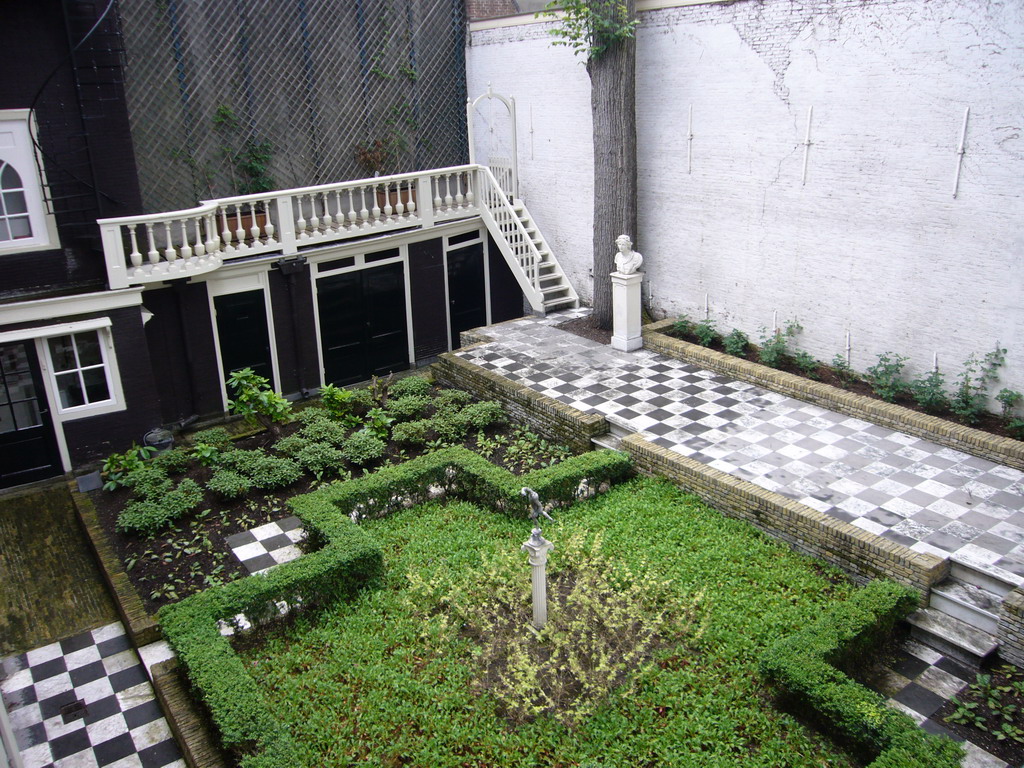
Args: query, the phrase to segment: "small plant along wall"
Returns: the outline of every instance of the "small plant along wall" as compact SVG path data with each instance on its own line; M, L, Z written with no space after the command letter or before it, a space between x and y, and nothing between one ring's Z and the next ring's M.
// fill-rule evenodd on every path
M949 419L999 435L1024 441L1024 394L1008 388L994 392L1000 369L1005 363L1007 350L998 346L987 354L971 354L951 382L937 366L921 377L910 379L905 374L906 357L889 351L879 354L876 362L863 373L854 371L843 353L837 353L829 363L822 362L795 346L794 341L804 329L798 322L789 321L774 329L761 328L757 345L736 328L724 334L708 319L696 321L682 314L669 329L669 335L755 362L883 400ZM989 398L994 397L1000 408L998 414L988 411Z
M233 373L228 381L230 408L259 433L236 441L227 430L218 426L191 434L188 444L154 456L154 448L134 446L108 457L103 467L104 489L92 494L101 520L139 594L151 610L217 583L247 575L224 541L227 536L288 516L286 502L291 496L390 466L453 445L461 445L518 474L557 464L572 452L510 422L499 404L492 401L474 402L468 392L438 388L421 376L374 379L369 388L345 389L329 385L322 390L320 402L297 411L260 376L247 369Z
M980 746L990 753L1014 765L1024 764L1024 672L1012 665L1004 664L977 674L974 681L948 703L933 718L943 721L950 730Z

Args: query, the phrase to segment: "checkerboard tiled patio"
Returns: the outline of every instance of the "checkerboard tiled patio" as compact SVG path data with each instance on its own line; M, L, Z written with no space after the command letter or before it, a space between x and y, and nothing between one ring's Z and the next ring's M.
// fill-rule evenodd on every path
M111 768L184 768L185 763L161 711L143 665L119 622L1 660L0 688L25 768L94 768L101 765Z
M302 554L298 544L305 535L299 519L295 515L226 537L226 541L232 552L246 568L250 574L259 573L298 557Z
M552 327L581 310L542 318L525 318L483 330L493 341L457 352L461 357L586 412L599 412L625 431L638 432L658 444L779 493L832 516L920 551L947 556L1017 586L1024 581L1024 472L843 415L642 349L628 354Z

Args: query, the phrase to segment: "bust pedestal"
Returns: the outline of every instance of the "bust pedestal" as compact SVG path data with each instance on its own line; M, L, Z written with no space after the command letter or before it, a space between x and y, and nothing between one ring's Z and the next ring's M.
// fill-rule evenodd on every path
M623 351L633 351L642 347L641 324L641 285L644 273L623 274L618 271L610 274L612 286L613 321L613 333L610 345L615 349Z

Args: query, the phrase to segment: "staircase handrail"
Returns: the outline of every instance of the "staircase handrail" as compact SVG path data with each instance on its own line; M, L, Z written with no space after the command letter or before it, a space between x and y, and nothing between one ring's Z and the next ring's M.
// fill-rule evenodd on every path
M543 258L508 198L490 169L485 166L478 166L480 175L485 183L480 185L480 199L483 204L482 209L502 234L505 241L516 255L516 260L537 296L540 296L540 280L539 267ZM526 252L525 257L521 254L516 241L509 237L510 231L515 232ZM495 215L496 210L501 212L501 218Z

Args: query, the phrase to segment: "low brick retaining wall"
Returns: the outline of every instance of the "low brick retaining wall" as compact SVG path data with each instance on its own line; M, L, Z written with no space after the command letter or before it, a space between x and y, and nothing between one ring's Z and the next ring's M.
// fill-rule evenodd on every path
M122 621L135 646L139 647L161 639L161 632L154 618L147 612L141 599L124 571L99 522L95 508L90 499L78 490L76 481L72 480L68 485L76 512L98 561L104 578L109 588Z
M186 684L176 658L153 665L152 676L155 690L171 730L177 741L189 768L227 768L227 764L205 714L199 712Z
M799 552L819 558L847 572L858 582L864 583L874 578L887 577L917 590L926 604L931 586L949 575L949 560L930 554L920 553L844 522L749 482L712 468L648 441L635 434L622 439L620 448L631 456L637 470L646 475L665 477L682 488L695 494L715 509L727 515L745 520L774 537L785 541Z
M1001 605L997 633L997 638L1000 644L999 653L1002 658L1024 669L1024 588L1019 587L1005 596Z
M507 379L450 353L443 353L432 367L433 377L441 385L464 389L481 399L499 401L513 421L527 425L547 438L579 452L592 450L592 438L605 434L609 431L609 424L602 415L584 413L516 382ZM463 334L465 340L469 334Z
M1002 437L893 404L861 395L752 362L668 336L664 332L676 321L668 318L643 327L644 348L666 356L742 380L791 397L889 428L900 431L973 455L1019 469L1024 470L1024 442Z

